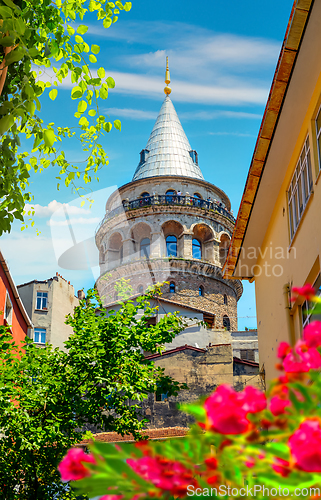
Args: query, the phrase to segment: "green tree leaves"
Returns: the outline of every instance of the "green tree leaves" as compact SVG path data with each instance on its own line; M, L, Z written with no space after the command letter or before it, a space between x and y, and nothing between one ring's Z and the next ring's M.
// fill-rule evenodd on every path
M138 437L146 421L140 419L140 404L158 386L166 385L167 392L176 395L181 386L163 375L163 371L144 359L142 349L152 352L159 352L163 343L170 342L173 337L186 327L176 314L170 314L151 327L147 326L148 319L157 312L150 305L153 291L136 305L130 301L121 305L118 312L113 311L107 315L96 292L90 289L86 297L67 320L74 332L65 344L65 351L54 350L49 345L39 349L31 340L26 338L23 355L17 356L18 347L11 343L11 333L0 325L0 485L1 497L5 500L50 500L57 498L74 500L79 498L61 483L57 466L68 449L81 441L88 425L123 434L131 432ZM127 404L134 399L137 403Z
M109 132L112 126L99 116L99 100L108 98L108 89L115 86L114 80L107 75L103 67L95 68L100 48L96 43L89 46L84 37L89 28L83 23L73 26L73 20L82 21L87 11L86 0L57 0L54 4L46 0L36 4L32 2L20 2L19 6L11 0L3 0L0 10L0 44L3 50L0 59L3 68L0 72L0 175L4 178L3 186L7 187L0 198L0 235L5 231L9 231L14 218L23 219L23 207L31 198L28 185L29 173L31 169L40 172L49 166L57 167L57 179L71 185L74 192L80 194L85 190L85 185L93 179L99 180L97 176L98 170L108 163L108 156L101 145L101 139L104 134ZM74 85L71 91L71 101L78 101L74 115L77 121L74 127L66 127L62 124L53 124L49 118L49 126L38 116L41 106L40 98L49 88L49 98L54 101L58 96L58 85L69 77ZM107 29L116 21L121 10L128 11L132 5L128 2L124 5L102 0L98 2L90 0L89 10L96 13L97 19ZM84 165L77 165L68 160L63 150L65 140L72 137L77 137L84 153ZM33 152L37 154L32 162L27 153L19 151L21 135L33 141ZM52 83L43 78L49 68L55 76ZM59 153L54 146L56 142L62 143ZM68 176L72 172L76 172L75 176Z

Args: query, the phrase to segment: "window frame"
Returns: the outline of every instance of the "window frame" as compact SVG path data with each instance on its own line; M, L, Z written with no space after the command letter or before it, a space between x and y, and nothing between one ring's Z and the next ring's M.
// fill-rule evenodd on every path
M178 255L178 240L177 236L170 234L172 235L167 235L165 239L166 249L166 256L169 257L177 257ZM168 248L168 244L175 244L175 254L171 253L169 253ZM167 239L170 238L175 238L175 241L168 242Z
M192 241L192 255L193 259L201 260L202 258L202 243L199 239L195 238L193 238ZM196 257L194 254L194 248L198 248L200 252L200 257ZM197 244L195 243L193 242L197 242Z
M33 338L34 343L38 344L45 345L46 341L46 334L47 332L45 328L34 328L34 340ZM39 334L42 334L44 331L44 342L40 341L42 340L42 336ZM37 342L35 338L36 336L36 330L39 336Z
M309 135L307 135L302 148L291 179L287 192L287 197L288 217L290 237L290 242L292 242L296 233L308 202L313 191L313 181L311 161L311 151Z
M145 258L149 258L150 256L150 250L151 242L150 238L146 237L140 241L140 258L147 257ZM148 243L145 243L143 244L144 241L147 241L148 239Z
M315 321L316 319L320 321L321 317L318 316L320 315L313 315L313 311L317 303L306 300L301 304L301 317L302 329L304 329L311 321ZM313 286L316 290L316 294L319 298L321 295L321 274L320 271L317 277L314 282Z
M40 311L48 311L48 291L44 291L38 290L36 292L36 305L35 310ZM40 300L40 307L38 307L38 300ZM38 293L40 295L41 293L41 296L38 297ZM45 307L44 304L44 298L45 300Z
M4 318L7 324L12 325L13 307L13 305L7 289L6 292L5 304L4 313ZM8 313L7 312L7 307L10 306L10 309Z
M201 285L199 287L199 296L204 297L204 287L205 286Z
M171 281L169 285L169 293L175 293L176 291L176 286L175 282Z
M318 154L318 162L319 172L321 169L321 104L316 115L315 122L315 126L316 138ZM318 119L320 116L320 127L318 131Z
M228 331L232 330L231 329L230 319L228 315L226 314L224 315L223 316L223 328L224 328ZM227 325L224 325L224 322L227 322Z

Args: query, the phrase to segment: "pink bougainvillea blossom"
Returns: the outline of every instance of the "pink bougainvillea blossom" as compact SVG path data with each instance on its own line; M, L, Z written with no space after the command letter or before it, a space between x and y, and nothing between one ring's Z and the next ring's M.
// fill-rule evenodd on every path
M290 437L288 442L292 456L298 468L307 472L321 472L321 433L320 420L317 418L312 418L304 421L291 437Z
M266 396L259 390L249 386L242 392L237 392L231 387L227 385L221 385L216 390L204 403L204 407L206 411L209 427L218 432L224 434L238 434L243 433L249 430L250 424L246 417L248 413L255 413L263 410L266 406Z
M78 480L88 476L92 473L82 464L87 463L91 463L95 464L96 462L93 456L85 453L81 448L73 448L68 450L67 454L60 463L58 467L61 477L63 481L67 481Z
M291 473L290 465L289 461L287 461L278 457L276 457L276 461L275 464L271 465L275 472L276 472L281 475L281 476L286 477Z
M291 351L291 349L290 345L286 342L281 342L279 345L277 353L278 358L283 359L285 358L287 354Z
M316 348L320 346L321 346L321 321L313 321L304 328L303 337L305 342L307 346L311 348L312 347Z
M315 295L315 291L311 284L307 284L302 287L294 287L292 288L292 292L297 295L299 295L303 297L308 300L309 300ZM296 300L294 297L294 301Z
M317 349L314 347L309 348L305 343L300 340L297 343L294 349L284 358L283 363L284 368L287 373L296 373L300 372L302 373L307 372L311 369L317 369L321 367L321 356Z
M123 495L109 494L110 495L105 495L99 498L101 499L98 500L119 500L123 498Z
M180 462L168 460L158 456L154 457L149 456L145 456L138 459L128 459L127 462L130 467L140 476L149 481L162 490L169 491L172 495L181 496L185 496L186 494L188 485L197 485L197 483L193 476L192 472L184 467Z
M278 396L274 396L271 400L270 405L270 410L274 416L277 416L281 414L285 413L285 409L286 407L291 405L291 402Z

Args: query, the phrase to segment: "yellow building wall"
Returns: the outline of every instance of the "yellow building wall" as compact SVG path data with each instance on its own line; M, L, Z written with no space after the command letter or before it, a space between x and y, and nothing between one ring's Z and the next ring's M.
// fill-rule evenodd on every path
M288 165L286 175L278 196L260 252L258 251L258 259L257 263L262 271L261 275L255 276L260 366L264 365L267 381L279 374L275 367L277 360L276 356L278 344L282 341L290 342L290 337L283 288L286 283L295 286L301 286L308 282L313 284L320 270L321 234L321 184L318 160L318 155L314 120L321 103L321 75L320 75L303 122ZM313 191L303 213L291 245L290 240L287 193L300 153L305 141L307 134L309 134L313 183ZM299 339L302 334L301 304L297 301L292 306L291 317L294 327L295 338Z

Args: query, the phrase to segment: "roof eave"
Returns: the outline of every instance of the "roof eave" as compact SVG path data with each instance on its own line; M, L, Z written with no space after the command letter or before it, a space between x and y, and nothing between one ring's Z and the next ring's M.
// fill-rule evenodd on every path
M223 278L241 278L251 279L253 276L237 276L235 272L254 204L275 131L295 64L309 16L314 2L314 0L295 0L292 9L285 36L275 72L260 128L248 174L240 206L226 260L222 269Z

